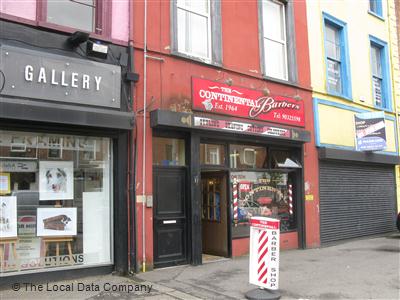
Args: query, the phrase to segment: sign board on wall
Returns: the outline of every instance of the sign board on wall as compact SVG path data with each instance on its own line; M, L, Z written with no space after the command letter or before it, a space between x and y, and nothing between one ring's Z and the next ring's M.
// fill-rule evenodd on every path
M16 47L2 45L0 48L0 68L4 74L3 78L0 76L0 86L3 86L2 95L57 101L77 104L90 105L114 108L120 108L121 72L121 68L118 66L65 56Z
M305 126L304 111L304 106L302 101L298 101L292 98L278 95L274 95L264 96L261 91L238 87L198 78L192 78L192 88L193 110L205 111L208 112L247 118L257 120L267 121L298 126Z
M250 222L251 226L250 235L250 248L249 271L249 282L260 287L275 290L279 289L279 255L280 221L276 219L263 217L253 217Z
M357 151L378 151L386 149L387 145L386 140L385 121L384 112L373 112L369 113L363 113L355 114L355 126L356 148Z

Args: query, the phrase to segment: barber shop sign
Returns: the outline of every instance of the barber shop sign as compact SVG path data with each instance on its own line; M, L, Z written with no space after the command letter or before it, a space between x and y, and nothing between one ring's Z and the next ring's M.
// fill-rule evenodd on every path
M279 123L297 126L305 126L304 113L304 108L303 101L299 101L285 96L275 95L271 95L265 96L261 91L238 87L198 78L192 78L192 88L193 110L196 110L251 119L274 122Z

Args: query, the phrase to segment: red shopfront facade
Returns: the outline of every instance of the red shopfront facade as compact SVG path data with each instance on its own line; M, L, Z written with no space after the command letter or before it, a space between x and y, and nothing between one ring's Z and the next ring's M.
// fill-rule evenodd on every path
M304 128L305 122L304 101L277 94L266 94L258 90L224 84L219 82L191 77L192 111L190 113L159 109L151 111L150 120L153 133L152 142L153 231L154 267L160 267L188 263L199 264L212 257L233 257L247 254L249 247L249 224L251 216L266 216L281 219L282 249L306 248L305 225L304 178L304 143L310 142L311 134Z

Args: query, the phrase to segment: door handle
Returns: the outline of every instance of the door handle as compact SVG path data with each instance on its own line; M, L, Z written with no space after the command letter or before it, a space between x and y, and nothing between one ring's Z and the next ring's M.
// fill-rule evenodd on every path
M165 220L164 219L163 224L175 224L178 222L175 220Z

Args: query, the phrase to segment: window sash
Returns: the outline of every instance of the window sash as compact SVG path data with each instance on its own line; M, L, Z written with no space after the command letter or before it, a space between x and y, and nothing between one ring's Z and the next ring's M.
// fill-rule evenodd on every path
M178 2L176 7L177 33L177 46L178 52L191 56L199 57L208 61L211 61L211 15L210 11L211 9L210 4L210 0L207 0L207 4L208 10L207 14L200 13L186 7L178 6ZM198 53L194 53L191 43L192 43L194 36L188 28L189 27L190 17L192 14L195 16L206 19L206 27L207 33L206 31L207 49L207 55L202 55ZM180 16L179 11L183 11L185 14L185 25L183 29L179 29L179 24ZM183 30L184 38L184 45L182 45L183 41L180 41L180 30Z
M287 80L288 78L288 62L287 47L286 26L285 5L281 2L270 0L264 0L262 3L262 12L264 12L264 6L266 2L271 2L280 6L280 15L279 17L281 25L282 34L282 38L280 39L274 36L268 36L265 27L265 19L266 17L263 13L262 29L263 27L263 41L264 63L265 75L280 79ZM266 48L266 41L270 41L281 45L283 49L282 62L281 60L282 66L282 70L280 74L278 74L269 68L269 64L267 63L271 60L268 57L268 51Z

